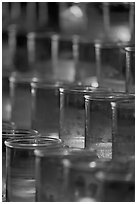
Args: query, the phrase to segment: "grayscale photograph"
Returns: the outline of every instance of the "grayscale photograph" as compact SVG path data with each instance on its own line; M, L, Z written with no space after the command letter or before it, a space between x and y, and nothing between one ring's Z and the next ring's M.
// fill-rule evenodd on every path
M55 2L37 1L10 2L2 1L2 121L2 189L2 202L135 202L135 1L126 2Z

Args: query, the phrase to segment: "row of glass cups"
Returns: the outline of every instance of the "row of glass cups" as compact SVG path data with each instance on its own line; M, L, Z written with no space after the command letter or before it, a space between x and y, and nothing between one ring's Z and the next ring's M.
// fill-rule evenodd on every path
M12 83L11 93L12 109L11 120L15 122L19 128L37 129L41 135L48 135L55 138L60 138L67 145L71 147L86 148L94 148L98 150L98 154L102 157L112 158L119 154L130 155L134 155L135 131L135 95L121 92L115 92L109 89L99 87L97 88L75 84L53 81L49 82L44 79L43 80L37 77L29 77L19 82L17 80Z
M49 136L41 136L37 131L31 130L27 130L7 129L6 132L3 128L3 140L6 146L6 201L11 202L30 202L37 201L57 202L63 201L67 202L84 201L101 201L105 202L110 201L122 202L134 201L135 193L134 168L134 157L127 158L123 157L111 160L102 160L98 158L95 150L89 150L78 148L73 148L65 146L60 139L48 137ZM5 153L5 148L3 145L3 153Z
M64 80L73 82L76 81L82 81L87 84L97 84L101 85L104 84L112 87L118 90L124 90L127 92L133 92L135 88L135 46L132 42L128 42L110 41L109 39L103 40L98 39L94 40L89 38L76 35L68 36L55 33L33 32L26 34L19 33L15 25L14 25L9 29L7 37L3 37L3 52L8 46L9 55L4 55L6 56L5 61L3 58L3 65L9 63L9 67L10 69L12 64L15 70L22 72L27 72L32 71L52 78L53 76L57 80ZM10 62L9 61L10 56L12 58ZM4 45L8 43L8 45Z

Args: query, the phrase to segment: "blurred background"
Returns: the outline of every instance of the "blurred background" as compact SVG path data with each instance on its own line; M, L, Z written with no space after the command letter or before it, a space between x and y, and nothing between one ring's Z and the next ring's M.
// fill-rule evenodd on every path
M61 80L69 82L76 82L85 84L98 86L99 82L103 86L111 87L116 90L124 90L125 72L125 55L121 50L119 55L119 47L115 46L119 43L126 44L134 44L135 40L135 2L110 2L97 2L39 2L3 2L2 5L2 91L3 89L2 96L2 116L3 120L10 120L11 103L10 98L10 90L9 79L13 74L17 73L21 75L21 78L28 76L38 76L46 78L48 80ZM101 56L101 61L100 61L97 47L98 43L102 43ZM107 47L103 47L104 43L109 44L111 45ZM98 67L101 62L101 74ZM133 79L134 77L134 70L132 70Z

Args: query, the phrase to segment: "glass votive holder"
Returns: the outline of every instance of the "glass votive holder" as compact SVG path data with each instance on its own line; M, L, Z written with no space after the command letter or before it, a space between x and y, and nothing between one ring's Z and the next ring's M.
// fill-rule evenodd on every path
M15 126L9 127L9 124L7 129L7 123L6 126L2 127L2 193L3 201L6 200L6 150L5 141L8 139L13 139L17 137L18 138L26 136L31 137L29 136L35 137L39 136L39 133L35 130L19 129L18 129L11 128Z
M45 149L47 150L35 150L36 160L36 201L39 202L65 202L66 200L66 193L65 191L68 177L67 172L69 171L65 170L64 171L64 167L63 163L69 158L69 160L75 160L79 158L79 160L87 160L87 159L91 161L97 159L97 156L94 150L90 151L88 151L78 148L69 148L65 146L60 147L48 146L50 147Z
M118 91L125 91L125 78L123 68L123 59L124 55L122 51L121 52L122 48L126 45L126 43L103 40L104 41L98 40L96 40L95 43L95 48L96 66L96 74L98 82L99 85L103 86L107 86L112 88L113 90ZM116 59L118 60L114 60L114 58Z
M21 128L30 129L31 125L31 88L30 84L33 80L37 80L38 76L34 74L28 73L24 74L17 72L13 72L10 77L9 79L10 83L10 91L11 109L11 121L15 122L17 127L17 128Z
M127 160L121 157L121 158L113 160L110 161L105 164L105 169L103 169L101 170L96 173L95 177L100 184L97 196L97 200L100 202L134 202L135 200L135 168L133 168L133 165L135 161ZM132 169L131 167L132 165Z
M135 95L133 94L125 94L126 98L122 98L116 101L115 112L113 123L113 132L112 147L112 151L113 157L125 156L126 157L135 156Z
M85 118L86 116L85 123L85 147L88 148L94 148L97 150L99 158L112 158L112 136L114 128L113 128L115 120L115 109L116 103L114 102L121 98L126 98L126 96L124 93L116 92L107 93L103 92L105 93L93 93L89 95L85 95Z
M13 139L17 137L17 138L19 137L20 138L25 136L28 137L32 136L33 137L38 137L39 135L39 133L35 130L19 129L14 129L8 126L9 129L7 129L7 126L4 126L4 128L2 128L2 191L3 201L6 200L6 150L5 141L8 139Z
M75 147L84 148L85 146L85 114L84 95L87 94L91 94L94 92L103 92L108 90L101 88L95 88L86 86L78 85L80 86L75 86L63 88L60 88L60 127L59 136L62 141L64 141L65 145L67 145L71 147Z
M128 46L124 48L125 54L125 79L126 83L125 85L125 89L127 93L135 93L135 47L131 46Z
M36 191L35 184L35 159L34 150L42 148L46 149L49 145L60 144L61 144L61 140L55 139L56 138L44 137L22 137L24 138L20 138L10 139L5 141L6 149L6 196L7 202L34 202L35 200L35 195Z
M46 81L42 81L37 83L32 82L31 85L32 105L32 109L31 127L32 129L36 129L43 135L47 134L54 137L58 137L59 133L59 109L60 109L59 105L60 101L59 92L59 88L65 86L65 83L64 83L60 81L52 81L50 82Z

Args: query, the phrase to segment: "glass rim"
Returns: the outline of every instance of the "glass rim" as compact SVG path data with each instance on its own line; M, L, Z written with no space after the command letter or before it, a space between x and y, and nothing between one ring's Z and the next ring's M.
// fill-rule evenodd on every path
M86 85L75 85L77 86L62 87L59 89L60 93L66 93L64 92L73 93L81 93L85 94L83 93L87 93L90 92L88 93L101 92L109 92L112 90L108 88L98 87L94 87Z
M89 100L87 101L94 100L106 100L110 101L125 100L135 100L135 94L128 94L124 92L112 92L108 93L110 92L106 93L108 92L105 93L101 92L103 93L99 92L101 93L97 92L93 92L93 94L84 95L85 100Z
M9 136L15 136L15 137L19 136L22 137L20 136L24 137L27 136L25 137L30 136L40 136L40 134L37 130L31 129L18 129L14 128L16 129L3 129L2 132L2 137L7 136L11 137Z
M69 42L73 42L73 39L76 39L78 42L80 38L81 39L80 35L75 34L69 35L65 34L61 34L53 31L54 32L50 31L52 32L37 32L33 31L35 32L30 32L27 34L27 38L28 40L32 39L35 40L40 39L44 39L48 38L52 41L53 40L65 41Z
M34 88L47 88L45 87L49 88L47 87L52 88L58 88L62 87L67 86L71 83L68 82L68 83L64 81L52 81L54 82L50 81L45 81L47 80L43 81L45 80L41 81L37 81L33 82L35 81L31 82L31 87Z
M130 41L125 42L119 41L115 41L101 40L95 40L95 47L98 47L102 49L105 48L103 49L108 48L108 49L111 48L124 48L126 46L132 46Z
M49 38L50 40L51 36L57 34L54 32L37 32L33 31L35 32L30 32L27 34L27 38L30 39L38 39Z
M135 52L135 47L133 46L126 46L128 47L124 47L125 52Z
M22 74L18 72L17 73L16 71L12 73L9 78L10 83L17 83L15 82L19 83L17 82L22 83L28 83L28 84L32 82L42 81L40 80L42 80L42 76L41 78L37 73L32 73Z
M44 148L45 146L45 148L49 146L50 145L62 144L62 140L60 139L50 137L46 136L45 137L43 136L32 137L26 136L27 137L23 137L17 138L18 137L11 139L12 138L5 140L4 144L5 142L6 147L18 149L34 149L42 147Z

